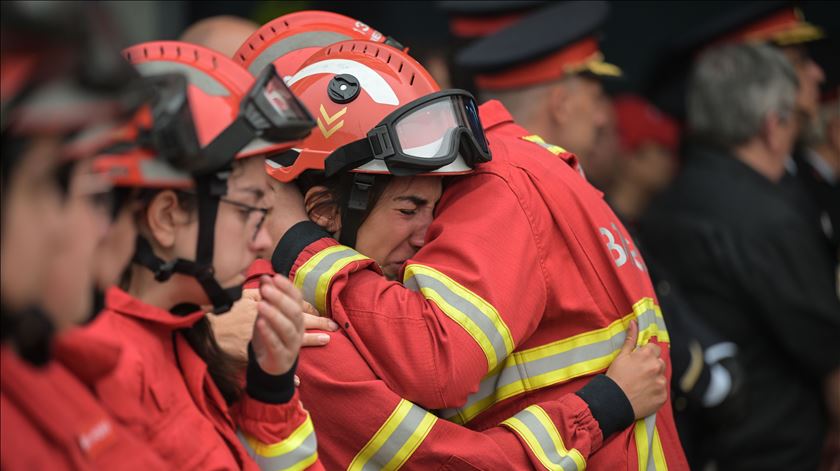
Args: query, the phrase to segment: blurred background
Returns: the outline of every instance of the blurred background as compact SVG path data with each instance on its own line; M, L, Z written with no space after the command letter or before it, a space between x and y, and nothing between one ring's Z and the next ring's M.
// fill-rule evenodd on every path
M317 9L341 13L360 20L390 36L394 37L413 50L416 57L425 58L447 45L450 38L447 14L438 7L438 2L422 1L285 1L242 0L203 2L179 1L104 1L121 23L127 43L131 44L147 40L176 39L187 26L201 19L217 15L234 15L253 20L261 24L284 14L300 10ZM750 1L632 1L611 2L611 12L603 29L601 48L608 59L622 68L625 74L624 80L606 83L607 92L614 93L640 91L652 77L654 67L661 55L679 34L726 11L737 9ZM833 51L840 51L836 46L840 30L840 8L835 1L811 1L798 4L807 19L823 28L831 40ZM831 77L837 73L840 55L835 55L834 62L821 64L832 83Z

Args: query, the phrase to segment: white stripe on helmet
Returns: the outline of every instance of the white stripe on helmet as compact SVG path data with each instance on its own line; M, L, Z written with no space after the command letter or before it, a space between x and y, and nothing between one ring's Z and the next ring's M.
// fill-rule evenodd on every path
M361 86L376 103L387 105L399 106L399 100L391 86L379 74L369 67L356 61L341 59L331 59L318 62L305 67L296 73L287 83L290 86L303 78L318 74L349 74L358 79Z

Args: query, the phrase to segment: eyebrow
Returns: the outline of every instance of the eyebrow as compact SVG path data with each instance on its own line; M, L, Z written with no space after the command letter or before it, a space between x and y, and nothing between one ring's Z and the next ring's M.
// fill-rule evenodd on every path
M253 196L257 201L261 201L266 195L265 191L263 189L256 187L247 187L243 188L235 188L231 190L238 192L247 193Z
M407 201L412 203L418 206L424 206L429 204L428 200L419 196L413 195L406 195L404 196L398 196L394 198L393 197L393 201Z

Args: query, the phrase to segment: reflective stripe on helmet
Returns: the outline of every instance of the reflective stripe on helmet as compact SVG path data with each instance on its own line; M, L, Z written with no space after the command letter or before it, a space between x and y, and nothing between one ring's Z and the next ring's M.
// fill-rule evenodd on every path
M310 64L299 71L287 82L290 87L301 79L318 74L331 74L335 75L344 74L353 75L374 102L386 105L398 106L400 102L393 88L375 71L369 67L356 61L341 59L329 59Z

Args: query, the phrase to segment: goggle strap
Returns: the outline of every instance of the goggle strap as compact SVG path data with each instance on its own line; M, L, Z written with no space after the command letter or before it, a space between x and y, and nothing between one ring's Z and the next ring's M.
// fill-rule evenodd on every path
M358 231L362 223L369 204L370 191L375 181L375 176L370 174L355 173L353 176L353 183L350 188L350 192L349 196L341 209L341 233L338 241L343 245L354 248L356 244Z
M225 166L235 159L236 154L250 142L255 136L255 132L250 126L244 118L241 116L235 120L210 143L206 146L203 152L207 160L201 164L201 168L210 171L215 171Z
M326 178L355 169L373 160L374 156L368 138L364 138L347 144L338 148L325 159L324 166L324 170Z

